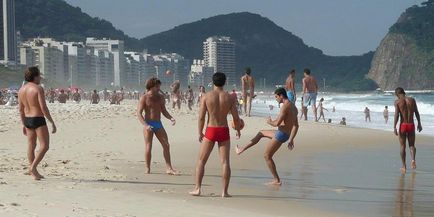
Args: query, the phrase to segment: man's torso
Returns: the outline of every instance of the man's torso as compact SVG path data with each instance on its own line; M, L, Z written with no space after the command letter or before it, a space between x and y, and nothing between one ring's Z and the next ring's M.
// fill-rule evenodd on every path
M208 114L208 126L227 126L227 116L231 109L234 103L234 99L227 93L223 91L217 91L213 90L205 94L205 102Z
M144 95L145 99L145 104L144 108L145 112L145 120L159 120L161 119L162 103L164 104L164 100L161 95L157 93L156 94L148 93L147 93Z
M22 103L24 106L24 112L26 117L42 117L44 116L39 102L39 93L37 89L42 88L37 85L31 82L26 84L20 89L19 94L19 99Z

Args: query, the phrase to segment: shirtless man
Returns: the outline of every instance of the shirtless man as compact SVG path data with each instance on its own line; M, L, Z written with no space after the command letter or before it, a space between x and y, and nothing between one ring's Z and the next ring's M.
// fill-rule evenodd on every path
M312 105L313 114L314 112L315 121L317 121L317 113L316 102L318 90L319 90L316 79L312 76L310 70L305 68L304 73L304 77L302 82L303 84L303 89L304 97L303 95L304 102L304 106L306 107L310 105L311 107ZM306 109L304 114L305 118L306 121L307 119L307 109Z
M244 111L247 116L250 117L251 107L251 102L254 97L254 91L255 83L253 77L249 74L251 74L251 70L248 66L245 70L245 75L241 77L242 93L244 104Z
M58 102L63 104L66 103L68 96L64 91L62 88L60 91L60 93L58 97Z
M197 103L200 107L200 103L202 98L205 94L206 93L205 88L205 87L201 85L200 87L199 85L199 92L197 102Z
M371 122L370 111L371 110L367 107L366 106L364 111L365 117L365 122L368 122L368 119L370 123Z
M193 91L189 85L188 88L187 94L188 107L191 112L192 108L194 99L194 95Z
M97 90L93 90L93 92L91 96L91 104L98 104L100 102L100 98L98 92L97 94Z
M118 104L118 93L117 95L116 91L115 89L109 99L109 101L111 105Z
M416 154L415 141L415 134L414 115L418 122L417 129L420 133L422 131L422 127L420 117L415 99L411 97L407 97L405 92L403 88L399 87L395 89L395 94L398 98L395 102L394 128L395 135L399 136L400 147L401 147L400 151L402 163L401 172L404 173L406 172L406 141L408 140L412 160L411 163L411 168L416 170L416 162L415 158ZM399 118L400 120L400 124L399 133L396 127Z
M224 91L223 87L226 82L226 74L217 71L212 77L214 86L213 90L205 94L202 99L200 104L198 125L199 135L199 141L201 144L198 160L196 166L196 184L194 190L188 193L192 196L199 196L201 193L202 180L204 175L204 168L207 161L216 142L218 142L219 153L222 166L222 178L223 190L221 196L224 197L229 197L228 188L231 174L230 163L230 135L227 120L227 116L229 112L231 113L237 130L237 136L239 139L240 133L240 119L235 104L235 99L228 93ZM208 114L207 126L205 134L203 134L203 130L205 123L205 115Z
M18 94L19 96L19 108L20 116L23 127L23 134L27 136L28 144L28 150L27 154L29 163L29 173L36 181L45 178L38 172L37 167L49 149L49 133L45 118L45 116L52 125L52 134L56 133L56 126L47 107L43 88L39 85L41 80L40 72L37 67L29 67L25 73L25 79L28 83L21 87ZM38 139L40 147L35 157L36 141Z
M79 103L81 100L81 96L78 89L76 89L74 94L72 95L73 101L76 101L74 102Z
M161 114L172 122L172 125L175 125L176 121L167 111L165 105L165 100L163 96L159 93L160 91L161 81L156 78L151 78L146 81L146 92L140 99L137 109L137 116L140 122L144 127L144 137L146 149L145 148L146 173L149 174L150 172L152 143L154 134L160 142L163 148L163 154L166 164L166 173L172 175L176 175L177 173L173 168L171 163L170 150L170 146L167 134L161 122ZM145 114L143 117L143 111Z
M291 70L287 79L285 83L288 99L295 104L296 100L295 80L295 69Z
M181 107L181 97L180 86L180 82L181 81L177 80L176 81L172 83L170 87L171 87L172 103L172 107L174 110L176 105L180 111Z
M49 103L54 103L56 93L55 92L52 87L51 89L50 87L49 93L48 97L49 95Z
M282 103L277 119L273 121L269 116L266 123L279 129L275 130L261 130L248 144L243 147L236 147L236 153L239 155L251 147L255 145L263 138L267 138L272 140L268 144L265 149L264 157L267 164L274 178L272 182L266 183L269 185L281 185L281 181L276 169L275 162L274 164L273 156L281 146L281 145L289 140L288 147L291 151L294 147L294 139L296 136L299 128L297 115L298 111L294 104L290 102L286 95L286 90L283 88L279 88L275 90L275 97L276 101L280 104Z

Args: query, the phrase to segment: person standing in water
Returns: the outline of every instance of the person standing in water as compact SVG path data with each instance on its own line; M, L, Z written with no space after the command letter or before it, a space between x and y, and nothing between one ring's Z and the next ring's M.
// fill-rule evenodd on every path
M368 119L370 123L371 122L370 111L371 110L367 107L366 106L364 111L365 117L365 122L368 122Z
M414 98L406 96L404 89L400 87L395 89L395 94L397 98L395 102L394 128L395 135L399 136L400 148L400 152L402 163L401 172L404 173L406 172L406 142L408 141L409 148L411 153L411 168L416 170L416 161L415 134L415 130L414 117L416 117L418 123L417 126L417 130L421 133L422 129L421 121L416 101ZM399 129L399 132L396 127L399 119L400 122Z
M295 69L291 70L287 79L285 83L287 94L289 101L290 101L295 104L296 100L295 80L295 75L296 71L294 70Z
M389 116L388 106L385 106L385 108L383 112L383 116L385 120L385 124L389 123L388 122Z

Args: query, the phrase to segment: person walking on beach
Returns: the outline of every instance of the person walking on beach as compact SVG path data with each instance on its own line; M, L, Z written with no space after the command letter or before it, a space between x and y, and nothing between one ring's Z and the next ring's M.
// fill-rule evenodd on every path
M370 111L371 110L367 107L366 106L364 111L365 117L365 122L368 122L368 119L370 123L371 122Z
M320 112L320 114L317 120L315 121L319 121L321 118L322 117L324 121L325 122L324 110L329 111L323 107L323 104L324 98L321 98L319 103L318 108Z
M41 80L40 72L37 67L29 67L25 72L25 78L26 84L20 88L18 95L19 110L22 126L23 134L27 136L28 146L27 154L29 163L29 173L36 181L45 178L38 172L37 167L44 157L49 148L49 133L45 117L48 119L52 126L52 134L56 133L57 129L46 104L44 92L43 88L39 85ZM40 148L35 156L36 143L37 138L40 144Z
M236 146L236 153L239 155L251 147L255 145L263 138L267 138L272 140L268 144L265 149L264 157L267 164L274 178L272 182L266 184L273 185L281 185L281 181L276 169L275 163L273 157L282 144L288 141L288 147L291 151L294 147L294 140L297 134L299 128L297 115L298 111L294 104L289 101L286 94L286 90L283 88L277 88L274 93L276 100L279 104L282 103L282 106L280 108L279 114L276 120L272 120L269 116L266 123L279 129L275 130L263 130L259 131L255 137L251 139L249 143L243 147Z
M199 196L201 193L202 181L205 171L205 166L216 142L218 143L219 154L222 167L222 180L223 188L221 196L224 197L230 197L228 190L231 175L230 162L230 137L227 119L228 113L231 113L237 132L237 137L240 138L240 125L241 121L239 117L237 109L235 105L235 98L230 96L230 94L224 91L224 86L226 82L226 74L217 71L212 78L214 86L213 90L204 95L200 103L198 124L199 142L201 142L198 159L196 164L195 187L189 194L195 196ZM203 134L203 130L205 123L206 114L208 116L207 125L205 134Z
M389 116L388 106L385 106L385 108L383 112L383 116L385 120L385 124L389 123L388 122Z
M295 80L295 72L297 72L293 69L294 70L291 70L287 79L285 83L287 94L289 101L290 101L295 104L296 100Z
M304 72L304 77L302 82L303 86L303 90L304 96L303 95L304 102L304 106L312 106L312 109L314 114L315 122L318 119L317 114L316 102L318 90L319 90L316 79L311 75L311 71L309 69L305 69ZM307 119L307 109L306 109L304 114L305 118L306 121Z
M153 138L154 134L160 142L163 148L163 154L166 164L166 173L172 175L177 175L177 172L173 169L171 161L170 150L170 146L167 134L162 124L161 119L161 114L172 122L172 125L175 125L176 121L169 113L166 109L165 104L165 100L163 96L159 93L160 91L161 81L154 77L146 80L146 93L142 95L138 104L137 111L137 116L140 122L144 127L143 131L144 135L145 145L145 150L146 172L148 175L150 172L151 158L151 154ZM145 113L143 117L143 112Z
M197 101L197 105L201 106L200 105L200 103L202 98L205 94L206 93L205 88L205 87L201 85L200 87L199 85L199 92Z
M242 94L243 98L244 106L244 111L246 115L246 116L250 117L251 109L251 103L253 98L255 97L254 94L255 83L253 78L251 75L251 68L247 67L245 70L245 75L241 77Z
M415 138L415 132L414 115L418 122L417 129L420 133L422 131L422 127L420 117L415 99L407 96L403 88L399 87L395 89L395 95L397 96L397 100L395 102L394 128L395 135L399 136L400 148L400 152L402 163L401 172L404 173L406 172L406 145L407 139L411 155L411 168L416 170L416 162L415 155L416 157ZM400 120L399 132L396 127L398 122Z
M98 92L97 94L97 90L93 90L93 92L91 96L91 104L98 104L100 102L100 98Z
M78 89L76 89L74 94L72 95L73 101L76 101L74 102L79 103L81 100L81 96Z
M180 82L181 81L177 80L176 81L172 83L170 87L171 87L172 103L172 107L174 110L176 105L177 106L179 111L181 108L181 104L182 98L180 88Z
M193 103L194 99L194 95L193 90L189 85L188 88L186 95L187 93L187 104L190 111L192 110Z

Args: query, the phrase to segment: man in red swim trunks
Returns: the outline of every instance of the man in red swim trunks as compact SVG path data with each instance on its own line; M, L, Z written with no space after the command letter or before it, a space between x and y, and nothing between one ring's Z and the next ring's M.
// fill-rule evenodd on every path
M226 81L226 77L224 73L216 72L213 76L214 89L203 96L200 103L198 126L199 132L199 141L202 143L200 148L199 155L196 167L196 185L193 191L189 192L190 195L197 196L201 195L201 187L204 174L204 168L214 146L215 142L218 142L219 151L222 167L222 178L223 188L222 197L231 197L228 193L228 189L231 172L229 159L230 153L230 139L227 118L228 113L231 112L237 131L237 136L239 139L240 133L240 120L235 102L237 100L229 95L231 94L224 91L223 87ZM205 118L207 112L208 114L208 118L206 132L204 136L203 131L205 123Z
M406 140L408 140L412 160L411 163L411 168L414 169L416 168L416 164L415 157L416 153L415 142L415 132L414 117L415 115L418 122L417 128L420 133L422 131L422 127L420 117L415 99L411 97L407 97L403 88L399 87L395 89L395 93L398 99L395 102L394 130L395 135L399 136L399 140L401 149L400 153L401 155L402 165L401 172L404 173L406 172ZM399 134L396 127L399 118L400 120L400 125Z

